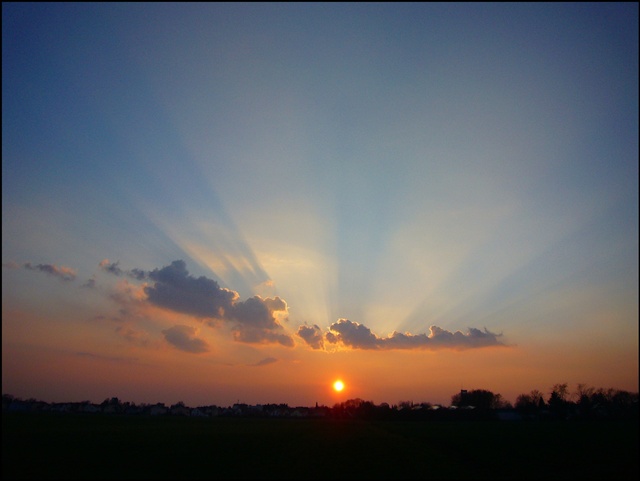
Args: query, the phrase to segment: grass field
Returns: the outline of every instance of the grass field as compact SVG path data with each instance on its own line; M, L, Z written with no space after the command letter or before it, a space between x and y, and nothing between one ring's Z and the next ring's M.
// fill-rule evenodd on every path
M151 417L30 413L2 413L2 479L638 479L638 422L607 421L575 422L428 421L379 421L311 419Z

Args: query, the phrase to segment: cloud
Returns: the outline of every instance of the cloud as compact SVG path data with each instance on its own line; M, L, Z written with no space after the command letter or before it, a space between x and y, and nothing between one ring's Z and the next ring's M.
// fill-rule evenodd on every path
M267 357L258 362L252 365L255 366L263 366L268 365L274 363L278 361L278 359L271 357Z
M241 302L235 302L229 312L229 318L234 320L247 327L255 327L263 329L276 329L280 327L274 315L275 312L287 312L287 303L278 297L264 299L259 296L255 296Z
M105 271L111 274L118 276L126 275L134 279L139 280L143 280L148 277L148 273L143 270L135 268L127 271L122 270L119 266L119 261L111 262L105 258L99 263L99 267Z
M315 325L309 326L305 325L299 326L297 334L300 337L310 346L314 349L324 349L324 339L322 331L319 326Z
M80 287L86 288L93 289L96 287L96 281L94 277L90 278Z
M279 297L263 299L259 296L255 296L243 301L239 301L234 303L227 319L235 322L232 332L235 340L248 343L278 343L287 347L293 347L294 343L293 339L286 333L276 317L277 312L287 313L287 303Z
M150 337L148 333L131 327L127 325L124 325L116 327L115 331L117 334L128 342L137 346L148 347L152 346L153 342Z
M234 340L247 343L278 343L287 347L294 347L294 340L287 334L283 332L275 332L265 329L237 325L232 331Z
M127 282L113 298L124 305L136 307L153 306L194 317L212 327L228 324L234 341L256 344L278 344L288 347L294 347L293 337L288 334L281 323L288 320L288 306L285 300L279 297L265 298L257 295L241 301L237 292L220 286L215 280L203 276L197 277L190 275L183 260L176 260L169 265L146 272L138 269L123 271L117 264L104 259L99 266L114 275L128 275L137 279L150 281L136 287ZM486 329L469 328L466 334L460 331L451 332L436 326L431 326L428 334L417 334L393 332L386 337L379 337L366 326L346 319L339 319L325 332L316 324L299 326L296 334L312 349L323 350L330 344L341 345L355 349L374 350L413 349L432 350L445 348L458 350L494 346L505 346L497 339L502 335L493 333ZM179 349L189 352L204 352L208 350L206 342L196 337L194 328L181 325L162 331L166 340ZM134 340L135 336L123 333L126 337Z
M119 261L118 261L111 263L108 259L104 259L99 263L99 267L103 269L105 271L114 275L119 276L123 275L124 271L118 267Z
M140 286L129 282L128 280L124 279L118 283L113 291L109 295L110 299L120 306L120 315L125 318L129 315L137 315L137 312L144 311L147 305L146 295L144 291L144 286Z
M149 302L161 307L202 318L224 319L233 308L233 301L239 296L236 292L220 287L216 281L202 276L198 278L189 275L183 260L176 260L168 266L148 272L148 276L151 280L155 281L153 285L146 286L144 290L148 297Z
M191 315L202 320L214 320L232 323L232 333L235 340L248 343L276 343L289 347L294 345L293 339L284 331L279 319L286 319L287 303L279 297L269 298L254 296L241 302L237 292L221 287L216 281L203 276L196 277L190 275L183 260L175 260L170 265L149 272L147 276L153 283L144 287L148 302L157 306L177 312Z
M186 352L195 353L200 353L209 351L209 347L206 341L197 337L197 330L193 327L185 325L177 325L162 331L166 340L176 348Z
M22 265L26 270L35 270L39 271L44 272L54 277L56 277L66 282L73 281L76 277L76 273L74 269L64 266L58 266L51 264L37 264L35 266L28 262Z
M375 335L370 329L363 325L346 319L340 319L329 327L329 331L325 335L325 342L336 344L340 343L355 349L380 350L403 349L427 349L432 350L446 348L458 350L491 346L505 346L497 339L502 334L494 334L486 329L482 330L470 328L466 334L460 331L452 332L443 329L437 326L430 326L430 334L420 334L400 333L395 331L386 338ZM314 332L310 340L315 341L318 334ZM309 331L305 330L304 335L309 337ZM309 344L313 346L305 337L301 336Z
M128 275L133 278L137 280L144 280L148 275L146 272L140 269L135 268L129 271L128 270Z
M164 311L149 303L144 292L144 286L137 285L126 279L121 279L114 287L109 290L109 299L118 306L117 311L94 317L95 321L112 322L117 324L115 331L121 338L132 344L143 347L163 348L164 344L163 336L158 336L157 324L169 325L181 322L185 323L189 320L177 320L175 313Z
M325 336L326 340L330 343L341 343L351 347L365 349L378 349L381 339L371 332L371 330L365 326L356 322L352 322L346 319L339 319L337 322L332 324Z

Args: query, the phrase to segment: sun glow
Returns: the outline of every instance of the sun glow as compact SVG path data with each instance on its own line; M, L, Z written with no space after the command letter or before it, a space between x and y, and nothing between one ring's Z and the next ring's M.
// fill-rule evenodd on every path
M344 388L344 383L340 380L336 380L333 384L333 389L337 392L341 392Z

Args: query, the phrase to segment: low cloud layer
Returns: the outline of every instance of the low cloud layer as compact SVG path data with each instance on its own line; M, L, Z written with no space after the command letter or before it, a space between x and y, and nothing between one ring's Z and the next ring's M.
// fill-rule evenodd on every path
M497 339L502 335L490 332L486 328L482 330L470 327L466 334L460 331L451 332L436 326L430 326L430 334L420 334L400 333L395 331L387 337L379 337L367 327L359 323L344 319L340 319L329 327L328 331L322 337L322 332L318 326L300 326L297 334L310 346L314 349L323 349L328 344L338 344L356 349L371 350L416 349L425 349L432 350L446 348L459 350L492 346L505 346Z
M288 347L295 347L294 339L285 329L282 322L288 320L288 304L281 297L263 298L257 295L241 301L237 292L220 286L217 281L203 276L197 277L190 275L183 260L177 260L166 266L148 271L135 268L128 270L120 268L119 263L103 259L98 265L103 272L119 277L125 276L140 282L133 284L125 280L119 291L111 295L112 299L121 304L135 307L143 312L144 305L149 304L173 312L192 316L210 327L228 326L235 341L254 344L278 344ZM494 346L506 346L498 339L503 335L470 327L466 333L459 331L451 332L434 325L429 328L429 333L415 334L394 331L386 337L379 337L365 325L345 319L339 319L324 332L317 324L299 326L296 334L307 345L315 350L325 350L332 345L365 350L419 349L424 350L449 349L461 350ZM189 353L200 353L210 351L207 342L197 336L197 330L192 326L176 325L162 331L165 340L176 348ZM9 262L2 265L8 269L24 269L43 272L66 282L76 280L76 271L68 267L51 264L38 264ZM131 328L121 326L121 336L139 345L150 345L151 341L142 333ZM95 276L85 282L81 287L96 288ZM264 363L274 362L269 357ZM131 317L125 313L124 318Z

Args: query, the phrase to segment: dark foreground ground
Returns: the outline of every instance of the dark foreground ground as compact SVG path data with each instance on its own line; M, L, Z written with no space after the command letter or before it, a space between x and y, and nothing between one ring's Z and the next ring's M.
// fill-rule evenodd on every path
M2 479L21 479L638 479L638 423L626 421L379 421L311 419L150 417L29 413L2 413Z

